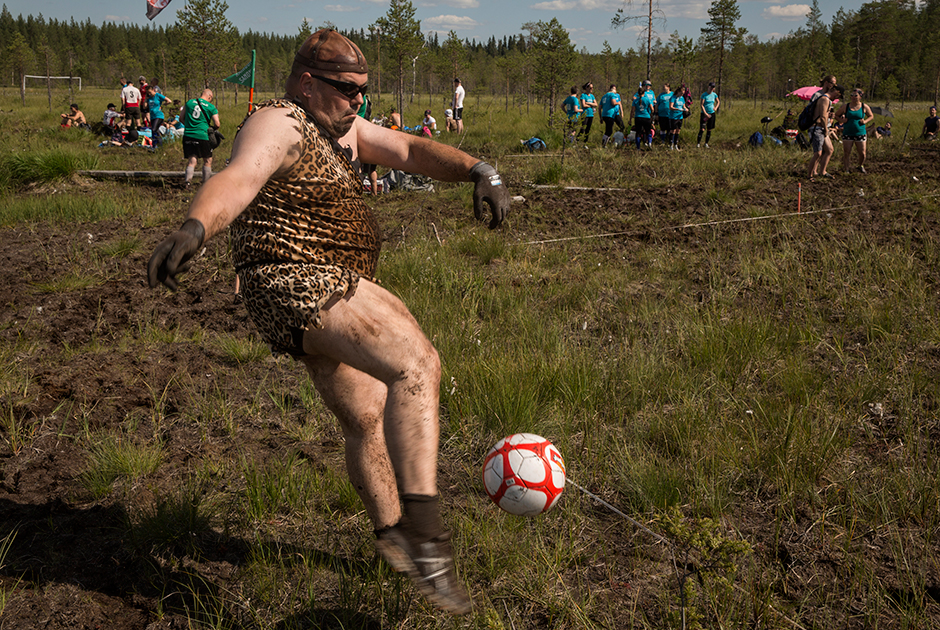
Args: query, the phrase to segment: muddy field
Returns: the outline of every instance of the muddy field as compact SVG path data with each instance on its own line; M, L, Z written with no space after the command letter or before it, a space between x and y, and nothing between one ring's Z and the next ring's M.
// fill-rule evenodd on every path
M177 485L194 458L237 456L265 460L298 449L294 440L263 422L242 427L236 440L223 431L205 431L178 420L154 427L155 412L170 419L189 403L173 384L185 380L185 391L223 390L232 404L247 403L261 383L277 381L286 389L305 378L296 364L272 359L248 367L232 365L218 347L192 340L197 329L240 338L255 335L245 310L232 295L234 275L225 263L224 238L210 243L205 264L187 277L181 293L148 290L143 273L149 253L170 226L147 227L124 220L77 226L34 226L3 229L0 235L0 337L20 350L3 369L28 375L21 391L5 391L0 412L31 427L16 449L7 427L0 451L0 532L17 531L0 572L0 585L12 590L0 621L2 630L148 629L188 627L185 611L195 594L161 590L177 574L199 575L200 589L225 589L243 564L248 544L219 530L196 541L201 553L184 564L170 564L131 541L127 526L153 498ZM669 190L677 204L655 220L646 216L643 191L603 192L536 190L517 187L526 200L515 204L508 229L521 241L565 236L568 226L596 220L588 212L572 212L571 207L604 206L603 219L594 226L596 233L631 231L612 248L651 238L697 240L695 231L664 229L696 221L701 190L680 188ZM88 457L80 438L126 427L128 418L140 418L141 431L156 431L166 446L159 471L138 485L96 501L80 482ZM840 580L845 559L815 545L812 533L806 532L812 516L774 533L774 516L755 504L749 513L735 516L743 534L756 543L755 561L771 570L792 570L797 576L814 572L813 588ZM844 221L863 224L867 232L890 240L912 212L902 203L887 207L882 199L858 196L860 175L803 186L805 207L840 208L850 199L856 210ZM72 288L59 284L64 272L89 263L79 244L112 243L130 232L139 235L140 246L126 257L100 261L100 283ZM901 182L916 174L925 187L937 190L939 153L926 148L869 167L873 173L895 174ZM342 441L338 430L325 429L319 439L304 442L301 453L314 465L342 469ZM401 227L427 221L428 206L418 195L411 212L380 213L389 244L409 233ZM847 601L845 610L803 617L814 627L866 627L863 614ZM768 181L751 192L757 206L764 200L791 199L796 179L791 175ZM140 183L129 194L160 195L170 207L184 208L191 193ZM931 618L940 624L940 577L935 566L925 578ZM891 580L894 570L888 542L873 531L867 543L884 558L882 580ZM625 574L622 587L610 587L611 607L636 608ZM92 195L99 186L124 185L78 180L62 185ZM927 555L940 553L936 532L910 532L923 539ZM470 209L447 203L433 212L473 219ZM175 331L171 338L140 343L153 327ZM796 602L810 595L794 577L791 592L781 595ZM921 223L940 234L937 217L920 218ZM361 627L385 627L383 620L362 618ZM611 549L632 544L612 534ZM305 543L328 555L334 551L308 539ZM788 627L782 620L767 621L765 627ZM915 597L897 585L897 598ZM528 214L535 205L540 207L537 220ZM616 519L600 509L598 519ZM890 615L884 627L895 627Z

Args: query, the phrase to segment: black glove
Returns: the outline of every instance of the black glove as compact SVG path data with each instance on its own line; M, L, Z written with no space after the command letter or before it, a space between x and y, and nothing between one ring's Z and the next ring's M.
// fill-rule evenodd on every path
M191 259L199 250L205 238L205 230L203 224L195 219L187 219L179 230L173 233L157 246L148 263L148 280L150 288L155 288L160 281L174 291L179 288L175 276L188 270L192 263Z
M469 174L475 185L473 196L474 211L475 217L479 220L483 220L484 202L489 203L492 218L489 224L489 229L494 229L500 225L508 213L510 202L509 194L496 170L490 165L481 161L472 167Z

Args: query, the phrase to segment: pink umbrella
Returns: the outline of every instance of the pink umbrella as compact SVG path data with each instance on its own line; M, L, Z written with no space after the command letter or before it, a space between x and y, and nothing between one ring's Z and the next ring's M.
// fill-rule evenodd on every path
M787 95L790 96L796 96L803 100L810 100L814 94L823 88L816 86L808 86L797 89Z
M793 91L788 94L788 96L796 96L803 100L809 101L822 88L818 86L806 86ZM839 102L839 99L835 99L831 102L835 103Z

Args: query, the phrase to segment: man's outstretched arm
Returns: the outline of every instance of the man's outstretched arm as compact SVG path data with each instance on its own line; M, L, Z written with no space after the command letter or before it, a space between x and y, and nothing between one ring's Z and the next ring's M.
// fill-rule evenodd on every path
M358 118L355 123L356 127L358 154L361 161L365 163L378 164L407 172L421 174L437 180L453 182L470 181L474 183L474 213L479 220L483 218L484 204L489 205L492 216L489 227L494 228L501 224L509 210L509 194L499 175L492 166L464 152L445 144L408 134L382 128Z

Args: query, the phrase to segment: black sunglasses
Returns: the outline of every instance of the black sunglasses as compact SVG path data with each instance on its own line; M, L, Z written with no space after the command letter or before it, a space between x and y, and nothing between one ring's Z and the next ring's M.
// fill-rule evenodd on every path
M368 83L361 86L352 83L339 81L316 75L310 75L310 76L326 83L334 88L344 96L349 99L354 99L358 95L365 95L368 88Z

